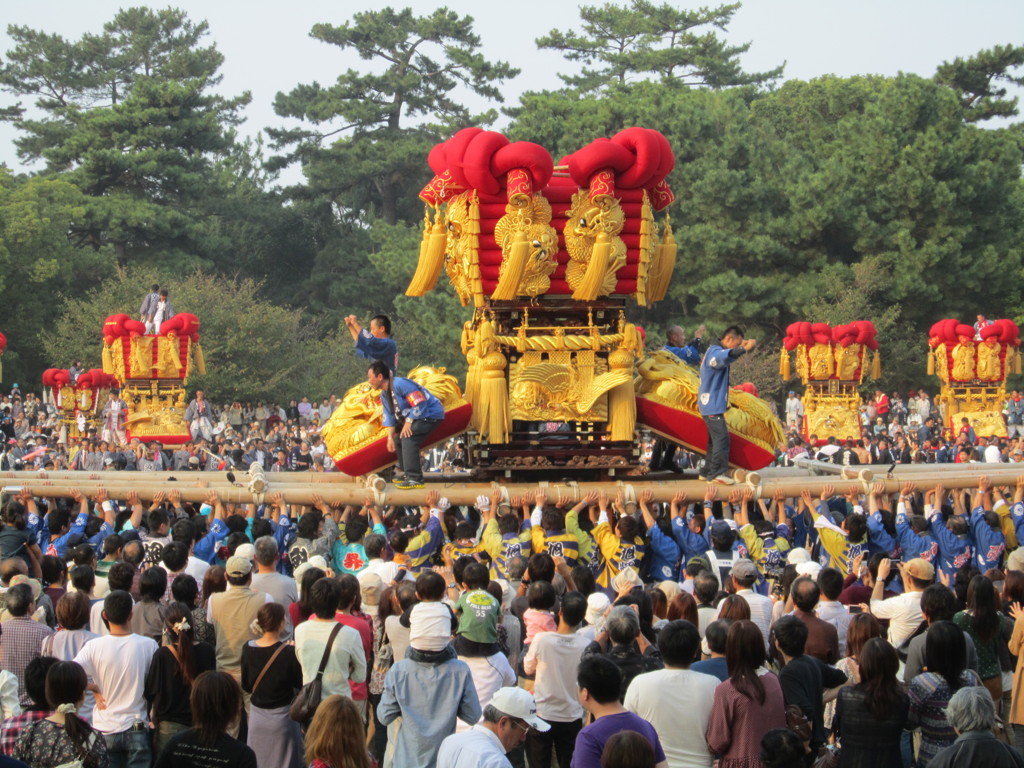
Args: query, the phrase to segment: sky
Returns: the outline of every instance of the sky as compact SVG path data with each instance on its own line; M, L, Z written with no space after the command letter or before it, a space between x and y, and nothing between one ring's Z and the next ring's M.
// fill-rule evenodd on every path
M940 63L1000 44L1020 44L1024 26L1024 4L1018 0L907 0L747 0L735 15L726 35L731 44L752 43L741 61L747 71L765 71L785 62L784 79L808 79L827 74L846 76L871 73L893 75L901 71L930 77ZM340 1L294 0L288 3L254 0L179 0L172 5L184 9L193 21L206 20L210 25L209 38L225 56L220 90L228 96L248 90L252 95L240 133L254 137L266 126L286 126L271 107L275 94L315 80L328 85L345 69L366 67L357 56L308 37L314 23L342 24L357 12L380 6ZM456 12L473 16L486 58L508 61L523 72L502 87L507 104L515 104L521 92L559 87L557 72L570 72L574 66L554 51L538 51L533 41L553 29L571 30L578 22L578 3L561 0L521 0L515 3L455 0L445 4ZM75 39L87 32L96 32L121 8L132 4L113 0L39 0L17 3L5 0L3 18L7 24L22 25ZM9 125L0 124L0 162L16 170L32 170L19 162L12 142L16 134ZM441 4L425 0L406 0L392 4L426 15ZM11 46L5 29L0 36L0 53ZM297 170L283 175L282 182L298 181ZM10 104L14 97L2 93L0 104ZM696 7L698 3L676 3L681 7Z

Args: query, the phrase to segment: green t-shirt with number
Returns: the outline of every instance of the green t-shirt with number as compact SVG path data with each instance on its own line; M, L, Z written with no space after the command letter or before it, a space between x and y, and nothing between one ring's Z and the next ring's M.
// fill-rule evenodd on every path
M457 634L468 640L478 643L488 644L497 642L497 627L501 612L501 605L490 593L485 590L478 589L465 592L459 599L456 608L459 615L459 621Z

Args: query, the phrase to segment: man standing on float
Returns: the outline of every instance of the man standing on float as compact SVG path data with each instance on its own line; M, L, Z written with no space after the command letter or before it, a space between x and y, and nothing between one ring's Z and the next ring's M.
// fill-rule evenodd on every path
M397 453L398 466L404 474L403 480L396 482L395 487L403 490L420 489L424 487L420 456L420 449L426 438L444 419L444 408L441 402L425 388L408 379L391 375L389 367L380 360L375 360L368 369L367 380L374 389L380 391L383 410L383 423L388 432L387 449Z
M756 347L756 339L744 340L743 330L731 325L724 333L719 343L710 345L701 362L698 407L707 428L708 438L704 473L700 478L724 485L732 484L733 480L725 475L728 468L730 438L725 419L730 388L729 373L731 364L741 356Z

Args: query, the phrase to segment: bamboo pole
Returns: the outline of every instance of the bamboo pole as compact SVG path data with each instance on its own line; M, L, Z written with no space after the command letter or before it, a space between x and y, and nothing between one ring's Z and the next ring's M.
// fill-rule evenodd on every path
M151 481L167 481L173 477L177 481L206 481L211 482L224 481L228 471L232 471L239 480L247 476L247 469L237 468L232 470L202 471L128 472L116 471L82 471L68 470L39 472L23 471L0 471L0 485L10 484L6 481L20 481L33 478L52 480L65 480L71 482L79 482L84 478L91 480L98 480L113 484L120 482L122 477L142 476ZM276 484L291 485L355 483L358 479L340 472L267 472L267 477L274 477ZM138 482L128 480L124 482Z
M577 483L501 483L467 482L429 483L426 490L398 490L379 481L375 490L356 483L313 484L299 481L279 483L274 473L267 475L266 496L280 491L285 502L292 504L311 504L315 493L331 504L361 504L369 495L376 503L409 506L422 505L428 491L434 490L454 504L473 505L477 497L501 488L504 496L533 495L539 487L546 487L550 500L560 496L576 501L589 492L604 492L612 496L622 491L629 502L645 490L651 490L654 501L668 502L681 490L691 500L703 499L709 483L697 480L649 480L642 477ZM769 497L778 491L789 497L798 496L804 489L818 496L826 486L832 485L837 493L844 493L853 486L864 492L872 482L882 482L886 493L897 493L905 482L914 482L922 490L940 483L947 489L976 487L980 472L958 472L959 465L929 465L950 466L950 470L904 473L900 464L890 476L883 472L868 479L867 470L860 470L863 475L853 479L833 477L784 475L771 470L741 473L741 482L733 486L716 486L718 499L726 499L733 488L749 487L762 497ZM225 481L170 482L151 479L148 473L120 473L127 481L112 482L109 475L93 480L84 473L79 480L40 478L39 473L6 473L7 486L29 488L36 496L69 497L79 492L91 497L104 487L113 498L121 498L133 489L143 498L150 498L158 492L179 491L183 501L202 502L212 490L226 503L252 503L255 497L246 488L233 486ZM1013 485L1023 469L1015 465L987 465L984 472L995 485Z

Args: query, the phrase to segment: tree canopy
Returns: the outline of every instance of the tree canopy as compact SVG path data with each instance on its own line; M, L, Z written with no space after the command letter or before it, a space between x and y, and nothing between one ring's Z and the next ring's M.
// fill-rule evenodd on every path
M557 158L633 124L660 129L673 145L678 161L669 179L678 200L669 210L680 252L674 283L659 306L629 310L657 342L665 325L707 322L712 331L738 321L770 347L792 320L875 320L885 356L885 387L924 383L923 338L935 319L979 313L1024 320L1024 188L1021 181L1024 149L1013 88L1023 84L1024 46L999 46L937 64L932 76L901 74L782 81L782 67L748 73L741 64L752 43L734 44L727 33L739 3L691 9L644 0L581 7L578 26L552 30L535 43L565 56L561 82L504 105L503 88L517 74L516 63L492 60L469 18L442 7L426 13L387 7L313 25L310 42L357 55L361 63L277 94L273 105L283 125L265 127L266 139L240 141L237 132L248 93L226 96L218 90L224 61L204 23L174 9L128 8L77 40L17 25L8 29L13 42L0 65L0 88L13 98L0 112L17 129L16 150L33 172L0 171L0 293L9 345L4 367L10 381L34 380L44 368L99 358L102 317L138 308L142 287L154 281L171 286L176 307L200 316L210 372L202 383L214 397L265 398L338 393L365 375L340 322L345 315L391 314L404 368L427 363L465 372L457 340L467 316L445 282L425 298L403 296L418 255L423 206L416 196L430 177L428 150L463 126L490 124L504 108L509 138L540 143ZM764 393L780 388L768 357L748 364L748 374ZM298 162L304 182L281 189L277 173Z

